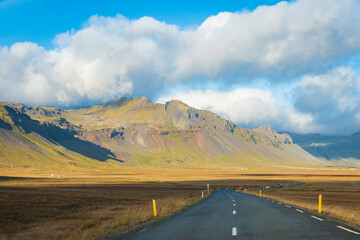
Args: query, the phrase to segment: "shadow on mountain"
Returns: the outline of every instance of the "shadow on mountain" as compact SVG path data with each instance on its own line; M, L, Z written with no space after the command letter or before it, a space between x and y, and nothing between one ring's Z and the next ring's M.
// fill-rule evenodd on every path
M13 129L12 126L1 119L0 120L0 128L8 130L12 130Z
M93 143L76 138L75 135L76 132L68 129L64 129L57 126L52 123L41 123L38 121L32 119L27 115L20 112L19 111L7 106L5 107L12 122L10 124L0 119L0 128L8 130L12 130L16 128L20 131L25 133L29 133L33 132L39 134L44 138L57 145L60 145L72 151L80 154L86 157L94 159L103 162L109 159L112 159L120 162L124 162L121 160L116 158L116 157L110 150L97 145Z
M353 158L356 159L360 159L360 134L354 134L350 136L324 136L317 134L298 134L290 133L291 137L292 137L294 142L311 154L317 157L324 158L328 160L336 160Z

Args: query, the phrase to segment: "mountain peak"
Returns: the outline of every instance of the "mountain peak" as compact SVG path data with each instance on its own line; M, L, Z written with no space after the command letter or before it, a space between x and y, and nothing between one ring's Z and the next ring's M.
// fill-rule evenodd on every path
M257 130L270 132L274 131L269 127L271 126L265 125L263 126L259 126L261 127L257 128Z
M105 107L119 107L121 106L128 101L132 99L131 98L129 99L125 97L123 97L116 99L107 101L102 104Z
M142 96L139 100L144 101L151 102L146 96Z
M274 142L277 143L292 144L293 142L292 138L287 134L286 133L280 134L271 129L270 126L262 126L253 130L261 134L269 139Z
M165 112L169 107L174 108L185 109L189 108L189 106L181 101L179 100L171 100L165 103Z
M121 107L130 102L137 105L143 105L149 103L153 103L146 97L144 96L140 98L129 98L123 97L116 99L108 101L102 104L103 107L106 108L108 107L113 108L117 108Z
M7 106L14 108L21 108L25 106L24 104L20 103L6 102L8 101L4 102L0 101L0 105Z

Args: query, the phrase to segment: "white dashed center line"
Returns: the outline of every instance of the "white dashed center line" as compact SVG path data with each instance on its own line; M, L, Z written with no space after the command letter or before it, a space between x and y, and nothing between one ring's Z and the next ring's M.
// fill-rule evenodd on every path
M336 226L339 228L344 230L355 234L360 235L360 233L346 228L341 226Z
M232 204L235 206L236 206L236 204Z
M287 205L285 205L286 207L291 208L291 206Z
M296 211L303 213L303 211L302 210L296 209Z
M234 201L233 197L229 194L226 192L224 193L226 194Z
M232 236L236 236L237 235L237 231L236 227L233 227L232 230Z
M278 202L279 205L282 205L282 203Z
M234 209L233 214L236 214L236 211Z
M146 228L144 229L137 232L140 233L145 231L149 228Z
M311 217L320 221L322 221L324 220L315 216L311 215Z

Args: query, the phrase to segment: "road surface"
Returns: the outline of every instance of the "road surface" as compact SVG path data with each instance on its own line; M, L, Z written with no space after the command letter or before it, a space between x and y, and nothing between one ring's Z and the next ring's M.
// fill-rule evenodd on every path
M252 195L237 192L229 190L213 192L212 196L170 218L121 238L128 240L140 240L191 239L201 240L204 239L276 239L318 239L340 239L345 240L356 239L360 239L359 231L350 228L333 221L329 221L296 208L267 199ZM116 237L112 239L120 239Z

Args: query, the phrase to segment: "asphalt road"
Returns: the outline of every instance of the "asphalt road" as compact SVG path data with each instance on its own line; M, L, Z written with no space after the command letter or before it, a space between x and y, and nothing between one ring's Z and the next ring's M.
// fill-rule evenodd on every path
M136 232L122 238L128 240L137 239L141 240L184 239L188 240L193 239L199 240L204 239L278 239L327 239L340 239L345 240L356 239L360 239L360 234L356 234L356 230L346 227L333 221L328 221L295 208L264 198L247 194L227 190L213 192L212 196L176 215L168 219Z

